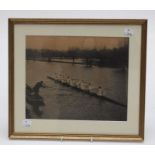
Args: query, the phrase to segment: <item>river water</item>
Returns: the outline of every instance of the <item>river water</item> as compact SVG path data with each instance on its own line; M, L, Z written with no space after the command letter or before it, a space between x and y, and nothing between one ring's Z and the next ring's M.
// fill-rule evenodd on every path
M122 69L98 67L97 66L87 67L84 65L68 63L49 62L45 62L37 61L27 60L26 67L26 81L28 85L32 87L39 81L43 81L47 87L40 90L40 94L43 98L46 105L42 108L43 112L42 116L38 117L35 113L31 112L31 118L46 119L58 119L93 120L102 120L125 121L127 118L127 108L112 103L108 101L91 96L82 92L80 92L69 87L66 87L51 80L46 77L49 76L53 76L54 73L66 75L74 79L83 80L87 82L90 82L93 87L102 87L105 96L109 97L112 99L127 105L127 72L122 70Z

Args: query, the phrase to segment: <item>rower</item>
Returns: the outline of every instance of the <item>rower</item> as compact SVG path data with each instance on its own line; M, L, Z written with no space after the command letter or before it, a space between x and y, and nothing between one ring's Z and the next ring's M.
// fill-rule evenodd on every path
M97 94L98 96L102 96L103 94L102 87L100 85L98 88Z

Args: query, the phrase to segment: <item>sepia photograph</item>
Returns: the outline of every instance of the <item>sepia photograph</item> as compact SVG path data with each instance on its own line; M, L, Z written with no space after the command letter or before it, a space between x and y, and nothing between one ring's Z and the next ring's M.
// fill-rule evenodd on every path
M127 121L127 100L128 78L128 61L129 41L128 37L105 37L83 36L28 36L26 38L26 109L26 119L54 119L77 120L92 120L123 121Z

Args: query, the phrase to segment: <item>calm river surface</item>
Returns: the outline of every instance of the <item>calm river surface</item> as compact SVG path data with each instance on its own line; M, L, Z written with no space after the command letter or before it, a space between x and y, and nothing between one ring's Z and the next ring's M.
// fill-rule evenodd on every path
M94 120L113 120L122 121L126 120L127 116L127 108L120 106L104 100L89 95L82 92L80 92L69 87L66 87L51 80L46 77L49 76L53 76L54 73L60 73L64 75L72 77L74 79L83 80L91 83L93 87L97 87L101 86L105 96L109 97L113 99L126 105L127 103L127 72L120 69L106 68L94 66L92 67L86 67L85 65L66 63L46 62L27 60L26 71L26 80L28 85L32 87L39 81L44 81L47 87L48 88L41 88L40 93L44 100L45 104L43 108L43 113L40 118L45 119L59 119ZM32 118L38 118L33 112L31 115Z

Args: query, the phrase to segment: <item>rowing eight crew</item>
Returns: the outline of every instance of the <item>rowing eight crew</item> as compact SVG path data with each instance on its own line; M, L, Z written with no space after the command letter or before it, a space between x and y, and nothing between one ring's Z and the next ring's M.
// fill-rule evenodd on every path
M74 79L69 77L70 76L65 76L61 74L54 74L56 75L52 76L52 78L64 84L66 84L72 87L74 87L80 89L84 91L89 91L87 92L98 94L96 95L101 96L105 95L104 91L103 91L101 86L97 87L98 88L93 87L91 83L90 82L86 82L83 80Z

